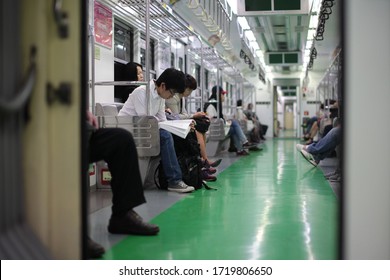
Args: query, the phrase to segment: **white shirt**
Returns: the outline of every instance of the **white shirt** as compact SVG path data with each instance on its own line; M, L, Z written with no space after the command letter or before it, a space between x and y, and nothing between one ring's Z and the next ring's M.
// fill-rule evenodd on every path
M147 107L147 99L146 86L139 86L130 94L127 100L124 104L121 110L119 111L118 116L148 116ZM158 121L166 121L165 108L165 100L158 95L154 80L150 81L150 82L150 115L156 117Z
M211 104L210 103L207 107L206 112L208 116L210 119L214 117L217 117L218 119L218 113L214 106ZM217 104L215 99L211 99L211 100L208 101L210 102L215 102Z
M241 106L238 106L236 109L236 116L235 116L237 120L247 120L246 116L244 115L243 110Z

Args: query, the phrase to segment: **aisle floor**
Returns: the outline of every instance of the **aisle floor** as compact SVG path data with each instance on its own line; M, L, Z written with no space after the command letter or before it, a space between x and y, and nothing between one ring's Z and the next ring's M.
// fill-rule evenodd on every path
M111 211L109 206L97 210L90 214L91 232L92 238L105 246L107 251L103 259L142 259L191 260L235 259L239 260L260 259L336 259L338 255L338 207L339 199L329 183L324 177L321 168L315 168L306 161L295 148L299 139L268 139L263 147L263 151L250 153L251 155L238 158L226 152L224 156L224 165L220 168L217 181L209 184L217 189L216 191L203 189L186 195L156 190L146 190L145 194L148 202L136 209L144 218L160 226L160 233L156 236L130 236L109 234L106 228ZM110 191L96 192L95 196L103 197L108 206L111 196Z

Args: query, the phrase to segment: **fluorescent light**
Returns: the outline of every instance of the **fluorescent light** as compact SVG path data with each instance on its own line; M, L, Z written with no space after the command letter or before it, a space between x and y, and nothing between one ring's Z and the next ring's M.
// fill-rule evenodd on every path
M231 8L232 12L235 14L237 14L237 0L226 0Z
M249 41L256 41L256 39L253 32L250 30L245 30L244 35L248 40Z
M250 41L250 46L253 47L254 50L259 49L259 45L258 45L257 41Z
M244 29L250 29L250 27L245 17L238 17L237 20L238 22L242 28L242 29L246 30Z

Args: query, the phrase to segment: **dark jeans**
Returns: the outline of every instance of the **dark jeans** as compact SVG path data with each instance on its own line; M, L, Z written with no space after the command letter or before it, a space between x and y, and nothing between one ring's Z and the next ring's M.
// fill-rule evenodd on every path
M143 192L142 180L140 175L137 152L132 135L126 130L118 128L101 128L92 133L89 143L89 162L94 162L102 160L106 161L112 177L111 183L112 193L112 212L113 216L123 216L130 210L135 207L146 202Z

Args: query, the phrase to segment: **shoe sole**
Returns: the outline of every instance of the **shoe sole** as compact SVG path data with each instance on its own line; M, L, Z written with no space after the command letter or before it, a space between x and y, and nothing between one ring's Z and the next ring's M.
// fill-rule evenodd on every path
M215 178L209 179L211 178L207 179L204 178L203 181L210 182L218 181L217 180L217 178Z
M297 144L296 146L296 150L300 152L301 152L302 148L303 150L304 145L300 144Z
M182 189L178 189L170 188L168 186L168 191L170 191L180 193L187 193L192 192L196 189L192 187L193 188Z
M317 167L317 163L314 161L307 158L304 153L304 150L301 150L300 152L305 159L315 167Z
M221 164L222 159L219 159L217 160L211 164L210 165L211 167L215 167L219 166L220 162Z
M136 231L132 230L122 231L117 231L112 229L111 230L109 226L108 228L108 232L112 234L118 234L135 235L140 235L149 236L156 235L158 234L160 230L159 229L152 231L147 231L149 232L143 231Z

